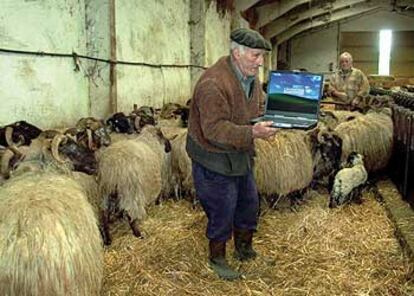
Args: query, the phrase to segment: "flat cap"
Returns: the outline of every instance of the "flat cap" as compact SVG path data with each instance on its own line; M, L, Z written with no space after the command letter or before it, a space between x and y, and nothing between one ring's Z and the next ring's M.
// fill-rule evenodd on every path
M230 36L231 40L239 44L252 48L263 49L269 51L271 51L272 48L270 42L265 39L259 32L250 29L244 28L240 28L233 31L232 31Z

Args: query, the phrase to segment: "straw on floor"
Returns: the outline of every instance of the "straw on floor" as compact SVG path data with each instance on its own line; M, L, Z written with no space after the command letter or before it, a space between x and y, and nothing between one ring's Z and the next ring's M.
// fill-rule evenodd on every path
M152 207L149 212L149 218L142 225L147 238L139 239L133 237L125 222L115 227L113 244L105 252L105 269L103 295L238 295L348 295L414 295L414 286L412 272L409 261L403 254L398 242L395 237L393 225L388 218L383 207L368 193L364 195L364 203L360 205L352 205L332 210L327 207L328 194L313 193L311 199L294 211L288 209L264 211L265 215L260 218L259 229L254 241L255 247L260 255L256 260L245 263L239 263L232 258L233 242L228 243L228 255L231 265L244 273L245 279L233 282L219 280L207 265L207 241L204 234L206 219L200 208L194 210L186 201L175 202L171 201Z

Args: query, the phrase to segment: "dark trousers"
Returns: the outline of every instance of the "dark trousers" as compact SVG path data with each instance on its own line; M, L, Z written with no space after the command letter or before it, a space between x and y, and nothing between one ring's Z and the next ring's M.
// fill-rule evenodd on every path
M231 238L233 228L251 230L255 231L257 226L257 216L259 203L257 189L252 171L242 176L225 176L212 171L193 161L192 169L196 194L207 216L208 220L206 236L209 240L226 241Z

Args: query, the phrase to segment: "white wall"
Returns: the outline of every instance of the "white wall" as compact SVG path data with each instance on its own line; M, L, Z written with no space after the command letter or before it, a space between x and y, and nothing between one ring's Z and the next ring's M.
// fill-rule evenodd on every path
M414 30L414 18L387 11L378 11L374 13L360 17L356 17L352 19L341 22L338 24L333 24L326 28L321 29L296 37L291 40L291 69L299 67L306 68L311 71L322 72L328 71L328 66L330 62L334 62L334 70L337 66L338 48L338 32L353 31L378 31L382 29L402 30Z
M76 72L72 57L55 57L14 54L0 52L0 96L1 100L0 117L0 126L19 120L26 120L43 128L73 126L81 117L94 116L103 118L109 115L111 110L110 95L109 63L79 59L80 70ZM201 41L202 57L198 66L209 66L229 51L230 17L227 13L223 15L217 12L216 2L203 0L117 0L115 10L116 49L117 59L122 61L144 63L156 65L189 65L200 52L191 52L191 45ZM15 0L0 0L0 48L70 54L74 51L79 54L104 59L110 59L110 0L47 0L37 1ZM191 67L154 67L143 65L118 65L116 67L117 111L130 112L134 103L159 107L166 102L186 102L191 95ZM190 31L190 10L193 3L199 3L204 24L198 37L193 40Z
M140 0L138 1L117 1L116 8L117 56L118 60L166 65L190 65L190 33L188 24L189 20L189 1L154 1ZM184 102L189 98L191 85L189 68L167 67L156 68L144 66L117 65L118 110L130 112L134 103L159 107L169 101Z
M216 2L212 1L209 6L206 13L205 21L206 25L205 40L205 50L206 54L205 59L205 66L210 66L216 62L220 57L225 55L229 55L230 47L230 43L229 39L231 28L231 14L227 13L222 17L217 13L217 9Z
M297 38L292 41L291 50L291 69L305 68L309 71L314 72L329 72L329 62L335 62L337 58L337 27L334 26L330 29L326 30L303 36L302 38Z
M86 45L86 50L87 56L103 59L108 59L110 56L110 25L109 0L85 0L85 11ZM110 68L109 63L90 60L83 60L87 72L89 85L89 93L90 115L101 118L106 116L111 112L110 97L110 87L109 72Z
M88 96L88 82L82 71L75 72L72 58L48 57L0 53L0 96L1 100L0 117L0 125L23 119L29 120L42 127L66 125L75 121L80 117L88 115L89 111ZM0 48L28 51L40 51L60 53L70 53L74 51L81 54L85 54L84 5L82 0L50 0L36 1L2 0L0 12Z

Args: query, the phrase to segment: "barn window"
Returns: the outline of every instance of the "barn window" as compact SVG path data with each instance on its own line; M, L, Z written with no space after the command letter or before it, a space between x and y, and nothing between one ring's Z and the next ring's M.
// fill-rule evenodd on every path
M379 51L379 62L378 66L379 72L378 74L383 75L389 75L390 73L390 58L391 54L392 36L392 31L390 30L382 30L380 31L379 46L380 50Z

